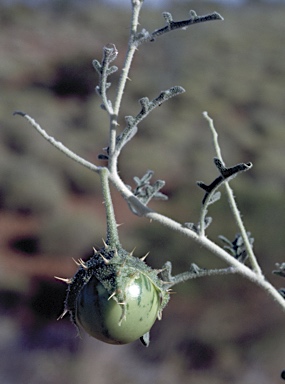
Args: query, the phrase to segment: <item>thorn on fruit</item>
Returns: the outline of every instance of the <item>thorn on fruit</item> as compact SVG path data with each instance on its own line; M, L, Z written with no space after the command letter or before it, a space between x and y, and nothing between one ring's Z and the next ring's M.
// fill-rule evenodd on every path
M105 264L109 264L110 262L111 261L106 258L100 253L99 254L103 260Z
M72 259L77 266L80 266L80 263L76 260L73 258Z
M102 239L105 249L108 249L109 247L107 243L106 243L104 239Z
M160 310L157 315L157 319L160 320L162 319L162 313Z
M116 291L115 291L108 297L108 301L109 300L115 296L116 295Z
M61 320L68 312L67 308L66 310L65 308L63 312L57 319L57 320Z
M70 278L63 278L56 276L54 276L55 279L65 282L66 284L70 284L72 281L72 279Z
M142 261L144 261L146 259L150 252L147 252L147 253L139 259Z
M84 261L80 258L79 260L78 258L79 265L83 267L83 268L87 270L88 268L88 267Z

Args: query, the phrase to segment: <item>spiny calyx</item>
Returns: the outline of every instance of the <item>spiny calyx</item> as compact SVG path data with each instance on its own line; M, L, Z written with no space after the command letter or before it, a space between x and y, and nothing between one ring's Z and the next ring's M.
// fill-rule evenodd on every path
M80 258L76 264L80 267L72 279L60 279L68 284L64 311L60 318L69 312L73 323L78 327L82 328L92 336L102 341L112 344L125 344L140 338L144 346L149 344L149 332L156 319L161 319L162 311L169 300L169 293L164 282L157 276L162 270L154 270L144 262L144 256L140 259L120 247L113 248L107 244L99 251L94 250L94 254L86 263Z

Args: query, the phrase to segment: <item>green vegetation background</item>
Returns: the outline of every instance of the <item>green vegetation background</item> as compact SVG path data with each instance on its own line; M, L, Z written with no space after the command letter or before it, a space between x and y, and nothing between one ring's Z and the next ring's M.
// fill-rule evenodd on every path
M152 344L147 351L138 344L118 348L106 345L83 335L81 340L68 321L55 322L62 309L65 287L53 281L53 275L71 276L75 270L71 258L90 257L93 246L100 247L105 233L105 219L98 177L69 160L49 145L22 119L11 115L17 109L33 115L46 131L90 161L95 161L108 141L108 120L94 91L98 78L91 64L92 58L100 59L104 44L115 43L119 52L117 66L122 66L128 36L129 10L107 6L96 0L93 6L73 7L58 1L57 6L32 9L26 6L1 7L0 62L0 308L1 319L0 378L2 383L13 384L22 376L21 383L143 383L147 382L216 383L278 383L281 370L285 368L284 349L283 314L259 289L235 276L204 279L181 285L165 312L163 320L154 327ZM166 181L165 193L169 196L169 202L157 202L151 206L181 222L198 221L202 192L195 183L198 179L210 183L216 175L212 138L202 113L205 109L214 118L226 164L253 161L253 169L235 179L232 183L245 224L255 239L255 249L265 274L279 288L283 281L270 275L276 263L284 261L285 111L285 45L284 5L247 4L239 7L228 7L204 1L188 2L173 1L168 8L176 19L186 18L190 8L201 14L217 10L224 16L225 21L202 24L169 34L140 48L134 62L122 107L121 128L126 115L135 115L139 110L138 99L145 96L152 98L173 85L182 85L187 92L158 108L141 125L137 136L122 155L120 162L121 176L131 185L133 176L141 176L148 169L155 170L155 177ZM113 194L122 242L126 249L136 248L137 257L150 250L149 263L158 268L168 259L173 262L175 272L184 271L193 261L202 267L218 267L223 265L212 256L179 235L133 216L122 199ZM232 240L237 230L223 197L208 213L215 219L207 234L214 239L221 233ZM141 27L153 30L165 24L160 10L146 8L141 16ZM114 94L117 78L115 74L110 95Z

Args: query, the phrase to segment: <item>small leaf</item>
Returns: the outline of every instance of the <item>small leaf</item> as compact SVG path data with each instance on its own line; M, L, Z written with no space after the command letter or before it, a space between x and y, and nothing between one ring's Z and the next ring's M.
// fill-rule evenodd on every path
M171 23L173 20L172 14L169 12L163 12L162 14L167 24L171 24Z
M135 39L138 45L145 41L150 40L151 40L151 35L146 29L142 29L141 31L136 34Z
M107 73L108 76L116 72L117 70L118 72L118 67L116 66L110 66L112 67L108 68Z
M243 238L240 234L236 234L235 238L232 242L225 237L223 236L219 236L219 237L225 244L224 249L228 250L231 255L238 260L244 264L248 256L246 250ZM254 238L252 237L250 232L247 232L248 239L251 245L252 246L254 242Z
M131 127L135 124L135 118L132 116L125 116L125 120L128 126Z
M191 19L194 19L198 17L197 13L193 10L190 10L189 13Z
M148 98L146 97L144 97L140 99L139 102L141 105L142 109L141 113L146 113L148 112L150 103Z
M209 226L212 222L213 221L212 217L209 216L205 218L205 224L204 222L205 226L205 229L209 227Z
M96 86L95 89L96 92L100 97L102 93L101 94L101 90L100 86Z
M95 60L92 61L92 64L94 68L98 73L100 75L102 72L102 67L99 61L95 59Z
M151 179L154 173L152 170L148 170L143 177L139 180L141 180L141 184L143 184L148 183Z
M280 263L282 264L276 263L276 267L280 268L277 270L272 271L273 274L283 277L285 277L285 263Z
M102 66L104 61L109 64L117 58L118 52L115 45L114 44L110 44L110 45L104 47L103 50L103 59Z
M185 227L195 232L196 233L198 233L198 229L196 225L197 224L195 224L191 222L185 222L184 225Z
M161 192L157 192L154 196L155 199L158 200L168 200L168 196L164 194Z
M213 204L221 198L221 193L222 192L218 191L213 194L208 202L209 206L211 204Z

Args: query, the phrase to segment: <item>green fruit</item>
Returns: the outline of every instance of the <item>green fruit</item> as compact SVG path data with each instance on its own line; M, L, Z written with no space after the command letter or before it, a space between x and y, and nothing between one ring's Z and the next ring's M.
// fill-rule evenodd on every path
M87 333L96 338L107 343L116 344L125 344L136 340L148 332L154 323L157 317L160 304L160 300L159 293L151 282L142 274L135 279L130 278L130 282L125 293L125 303L120 305L113 298L109 299L110 295L101 283L93 276L81 291L77 299L76 318L76 323L80 325ZM124 319L122 319L122 314L125 310Z
M79 269L72 279L64 280L69 283L66 297L64 314L70 312L73 323L97 339L110 344L125 344L139 339L148 346L148 333L157 318L160 319L162 311L169 299L169 294L163 283L158 277L159 271L153 270L141 259L134 257L123 249L111 249L106 245L103 249L97 250L87 263L79 260Z

